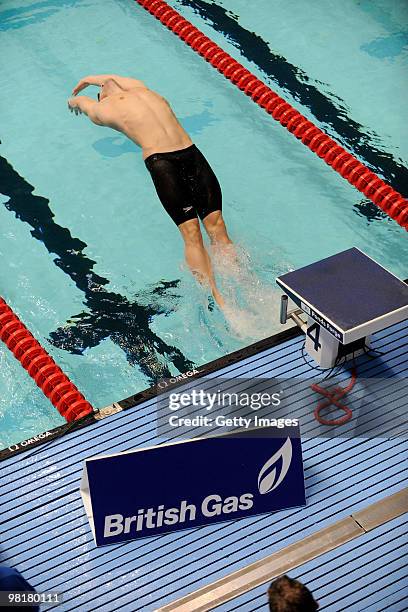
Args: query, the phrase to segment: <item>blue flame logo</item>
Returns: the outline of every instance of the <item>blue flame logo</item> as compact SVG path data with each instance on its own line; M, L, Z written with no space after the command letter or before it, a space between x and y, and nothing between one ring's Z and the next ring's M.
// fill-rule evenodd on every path
M289 469L292 458L292 444L290 438L287 438L282 446L264 465L260 471L258 478L258 487L260 494L264 494L269 493L278 487L284 479ZM279 472L278 465L281 461L281 467Z

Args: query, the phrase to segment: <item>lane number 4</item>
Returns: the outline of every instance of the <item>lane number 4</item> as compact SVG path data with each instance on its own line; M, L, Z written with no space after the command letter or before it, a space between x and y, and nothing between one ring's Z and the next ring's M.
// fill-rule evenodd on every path
M321 347L321 343L319 342L320 332L320 325L317 323L315 323L308 327L306 332L307 336L311 339L313 343L314 349L317 352Z

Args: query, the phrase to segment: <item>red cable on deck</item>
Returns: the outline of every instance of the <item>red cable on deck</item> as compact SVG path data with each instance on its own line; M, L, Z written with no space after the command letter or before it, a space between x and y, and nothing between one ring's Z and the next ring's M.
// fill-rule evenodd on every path
M44 393L65 419L69 422L79 419L93 412L93 408L57 365L51 357L33 336L4 300L0 296L0 339L6 344Z
M357 378L357 371L354 366L351 371L351 378L349 384L345 387L337 386L331 390L324 389L319 384L312 384L311 389L327 398L327 400L320 401L314 411L314 417L320 424L327 425L342 425L348 422L353 416L352 411L349 407L341 403L340 400L352 390L355 385ZM331 419L321 416L322 411L332 406L332 405L343 411L345 413L341 418Z
M334 140L316 126L237 61L172 8L163 0L135 0L178 36L187 44L260 106L289 131L293 134L344 178L361 192L401 226L408 230L408 200L381 179Z

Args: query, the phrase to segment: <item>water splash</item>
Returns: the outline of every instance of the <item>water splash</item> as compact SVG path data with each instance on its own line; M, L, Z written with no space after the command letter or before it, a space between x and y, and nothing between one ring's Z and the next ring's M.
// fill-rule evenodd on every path
M223 249L209 249L218 287L227 304L227 309L221 310L215 303L208 288L202 286L192 275L185 262L181 262L177 274L177 286L159 294L148 292L146 297L149 304L153 303L165 316L155 318L151 323L152 330L167 343L176 346L196 365L202 365L282 330L279 320L279 310L280 294L275 285L276 276L290 268L289 264L283 260L281 252L277 252L269 245L263 244L249 248L235 247L233 252ZM141 301L140 291L137 299Z
M264 263L256 262L255 258L244 247L233 247L213 249L211 254L218 287L225 300L227 306L224 310L224 314L232 335L243 341L254 341L265 338L282 329L279 322L280 293L274 285L277 272L275 263L273 267ZM289 266L280 264L286 271ZM273 261L278 261L275 255Z

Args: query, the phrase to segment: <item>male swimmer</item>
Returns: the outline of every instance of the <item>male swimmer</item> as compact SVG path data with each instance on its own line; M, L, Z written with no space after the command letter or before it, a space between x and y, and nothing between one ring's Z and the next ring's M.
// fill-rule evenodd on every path
M222 308L226 305L215 284L211 261L203 242L199 220L201 220L212 244L222 247L232 244L227 232L222 213L222 198L220 185L208 162L179 123L167 101L139 80L115 75L96 75L82 78L73 90L74 97L68 100L69 109L77 114L85 113L93 123L112 128L124 134L142 148L143 159L152 177L156 191L166 211L180 230L185 246L185 256L188 266L201 283L209 286L216 302ZM76 96L89 85L101 87L97 101L87 96Z

